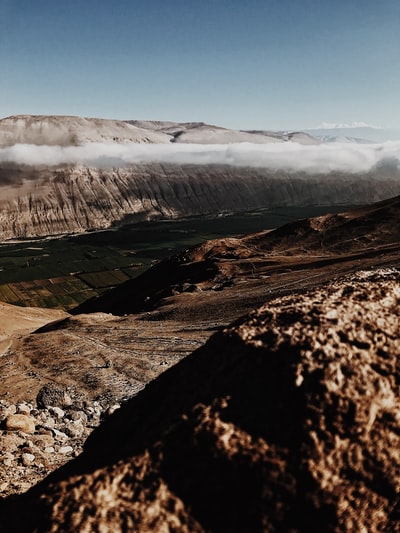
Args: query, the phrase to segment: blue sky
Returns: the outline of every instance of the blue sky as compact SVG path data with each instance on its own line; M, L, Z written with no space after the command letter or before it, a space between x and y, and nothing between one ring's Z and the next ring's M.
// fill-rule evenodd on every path
M284 129L313 127L323 122L346 123L358 121L389 127L400 127L400 2L396 0L338 0L334 2L326 0L112 0L0 0L0 117L16 114L62 114L127 119L152 119L186 121L201 121L237 128Z

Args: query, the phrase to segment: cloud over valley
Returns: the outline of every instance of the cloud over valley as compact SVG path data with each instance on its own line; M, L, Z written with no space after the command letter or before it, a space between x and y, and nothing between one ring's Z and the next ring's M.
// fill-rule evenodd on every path
M294 142L287 142L256 144L247 143L225 144L149 144L127 143L90 143L79 146L58 146L19 144L0 148L0 164L27 165L33 166L82 165L101 168L124 167L136 164L162 163L183 165L187 164L196 165L229 165L239 167L253 167L313 173L346 172L352 173L367 172L375 168L386 164L397 169L400 169L400 142L394 141L379 144L335 143L325 143L314 145L305 145Z

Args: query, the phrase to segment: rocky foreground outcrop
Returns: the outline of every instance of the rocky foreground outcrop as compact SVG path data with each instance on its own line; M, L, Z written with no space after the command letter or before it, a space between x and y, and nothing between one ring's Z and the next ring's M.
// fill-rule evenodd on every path
M275 299L211 338L206 345L166 372L120 409L88 438L83 454L22 497L3 502L1 517L4 532L140 531L193 532L345 531L399 532L400 509L398 496L400 489L400 403L399 330L400 276L396 268L356 274L316 290Z

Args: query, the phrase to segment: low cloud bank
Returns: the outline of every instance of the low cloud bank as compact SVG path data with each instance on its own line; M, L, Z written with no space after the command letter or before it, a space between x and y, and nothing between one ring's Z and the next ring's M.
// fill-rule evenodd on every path
M292 142L261 144L244 143L220 145L188 144L142 144L90 143L85 145L65 147L57 146L18 144L0 148L0 163L6 163L30 165L45 165L52 166L64 164L80 164L99 168L124 167L134 164L149 163L193 164L198 165L212 164L266 168L276 170L292 170L313 173L327 173L334 171L354 173L367 172L377 166L387 164L400 170L400 141L377 144L334 143L315 145L303 145Z

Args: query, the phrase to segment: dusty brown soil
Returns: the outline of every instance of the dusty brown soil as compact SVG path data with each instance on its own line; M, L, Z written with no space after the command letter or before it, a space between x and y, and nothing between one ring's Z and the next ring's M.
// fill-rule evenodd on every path
M15 401L34 401L41 386L47 383L51 383L69 387L69 392L74 399L100 400L105 404L135 395L149 381L201 345L210 336L209 323L199 323L195 325L172 322L149 321L146 316L115 317L111 315L97 313L92 315L83 315L72 317L39 330L39 332L17 340L11 349L0 360L0 375L2 379L0 398Z
M222 251L210 278L197 283L193 277L187 276L182 282L167 286L153 296L152 288L143 283L138 294L126 292L128 298L113 300L118 309L126 312L129 305L143 309L135 314L120 317L104 313L73 316L47 327L39 329L37 333L15 339L13 345L0 360L0 377L2 381L0 397L10 401L33 401L42 385L48 382L71 387L71 393L88 399L108 402L129 397L136 393L149 381L201 345L213 332L267 301L280 296L320 286L360 269L397 266L399 262L400 244L361 253L327 257L305 256L252 256L248 258L224 258Z
M63 318L67 315L63 311L34 308L22 308L10 305L0 302L0 357L11 347L13 340L17 339L34 331L51 321Z

